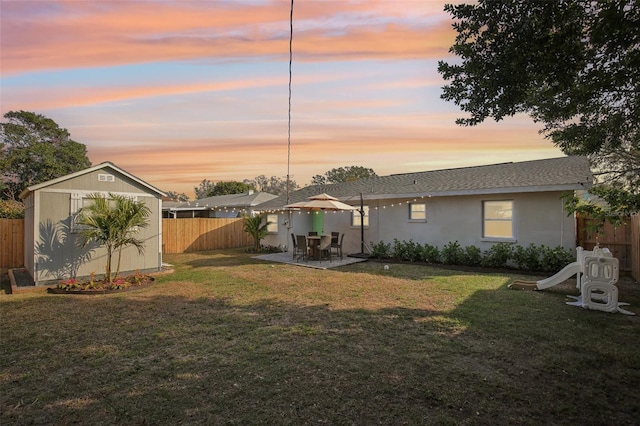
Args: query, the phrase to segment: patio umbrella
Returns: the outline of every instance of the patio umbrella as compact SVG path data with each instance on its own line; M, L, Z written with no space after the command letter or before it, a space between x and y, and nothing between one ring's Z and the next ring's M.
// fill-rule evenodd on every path
M358 208L347 204L340 201L336 198L324 193L307 198L309 200L283 206L287 209L297 209L311 211L317 213L313 215L313 229L319 233L323 233L324 221L324 215L319 213L323 211L345 211L358 210Z

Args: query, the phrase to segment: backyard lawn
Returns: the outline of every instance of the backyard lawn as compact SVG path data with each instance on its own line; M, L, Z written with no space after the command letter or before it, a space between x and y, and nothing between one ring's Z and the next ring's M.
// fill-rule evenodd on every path
M381 263L367 262L332 270L317 270L256 260L243 251L224 251L164 256L164 260L175 265L175 273L158 277L152 286L129 292L106 295L55 295L43 293L0 295L0 424L176 425L325 424L337 425L464 424L520 425L561 424L637 424L640 414L640 318L581 309L565 305L565 294L576 294L574 282L543 292L516 291L505 288L517 275L457 271L412 264L392 264L387 272ZM640 314L640 287L627 278L620 283L620 300L632 303L628 309Z

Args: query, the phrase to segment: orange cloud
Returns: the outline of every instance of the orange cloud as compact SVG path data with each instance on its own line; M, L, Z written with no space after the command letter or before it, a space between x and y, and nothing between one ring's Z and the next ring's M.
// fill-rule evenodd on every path
M2 17L2 71L7 74L55 69L114 66L126 64L181 60L262 58L269 60L282 60L288 55L288 2L274 2L258 5L254 3L198 2L48 2L33 2L29 4L57 5L64 12L30 16L26 8L11 2L0 2ZM455 34L446 20L431 24L416 25L393 23L376 26L313 27L310 22L326 22L343 14L379 14L381 19L390 20L394 15L383 15L395 11L384 2L331 2L329 8L325 2L303 2L295 7L294 40L296 60L350 60L380 58L440 58L446 55ZM413 10L426 21L430 19L433 12L407 2L396 10L395 16L410 16Z

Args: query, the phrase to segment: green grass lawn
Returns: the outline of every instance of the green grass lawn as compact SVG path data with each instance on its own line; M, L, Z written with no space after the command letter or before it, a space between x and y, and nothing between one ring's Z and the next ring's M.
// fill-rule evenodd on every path
M143 424L154 425L197 424L350 424L362 425L435 424L636 424L640 415L640 318L581 309L565 305L565 294L577 292L572 282L544 292L513 291L505 287L516 275L461 272L412 264L394 264L385 272L381 263L367 262L333 270L318 270L255 260L242 251L217 251L204 253L164 256L177 270L172 275L159 276L153 285L131 292L97 296L36 294L0 295L1 331L0 360L0 424ZM620 300L631 303L630 310L640 313L640 287L627 279L620 283Z

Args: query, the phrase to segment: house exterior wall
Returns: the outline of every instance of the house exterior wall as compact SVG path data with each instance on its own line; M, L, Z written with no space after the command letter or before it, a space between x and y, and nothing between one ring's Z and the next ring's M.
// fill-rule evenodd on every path
M161 269L162 260L161 253L161 203L159 194L149 193L148 189L111 169L107 169L89 173L36 190L29 196L35 198L34 217L25 217L25 229L31 221L34 231L34 238L30 245L33 249L24 256L32 259L30 263L25 258L25 263L37 284L44 284L70 277L85 277L94 272L98 277L104 274L107 260L105 247L96 247L93 243L84 248L80 246L79 234L72 225L72 217L74 213L74 198L82 198L94 193L100 193L106 196L111 193L133 196L139 201L144 202L150 210L147 227L139 229L137 237L143 241L145 248L143 254L139 254L135 246L123 249L119 272L126 274L136 271L145 272L157 271ZM115 177L113 182L98 181L98 174L109 174ZM112 269L115 273L118 262L117 252L112 258Z
M570 250L575 248L576 241L575 220L573 216L568 216L564 210L560 191L523 193L435 197L419 199L415 202L426 204L426 221L410 221L408 199L365 200L364 205L369 207L369 226L364 229L364 241L368 245L382 241L393 244L394 239L430 244L441 248L450 242L457 241L462 247L473 245L485 251L500 240L483 238L483 201L513 200L513 228L514 238L506 241L526 247L531 243L553 247L560 246ZM351 226L351 212L326 212L324 218L324 233L338 231L345 234L344 253L360 253L360 227ZM289 213L279 213L279 233L269 235L263 240L263 244L274 245L285 244L291 251L291 231L295 234L306 234L312 227L311 215L305 212L299 213L293 212L290 230L282 223Z

